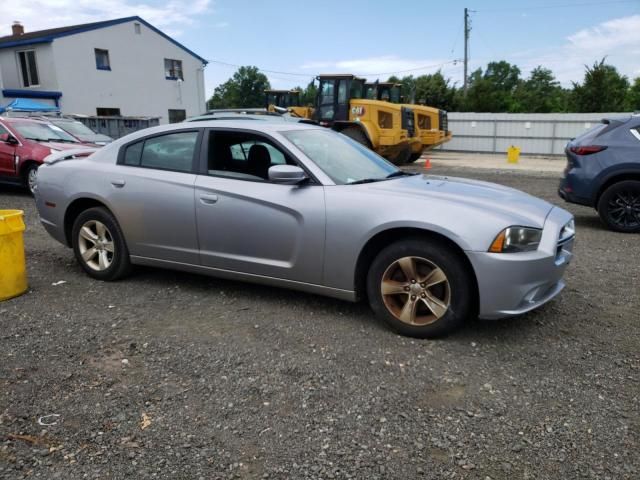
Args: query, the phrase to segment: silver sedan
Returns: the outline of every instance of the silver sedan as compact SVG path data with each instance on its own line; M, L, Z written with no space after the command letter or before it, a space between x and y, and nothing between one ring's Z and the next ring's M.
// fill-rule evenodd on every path
M36 199L42 223L54 238L73 249L80 265L93 278L112 281L126 276L134 265L148 265L301 290L351 301L367 298L374 312L398 333L418 337L431 337L448 333L470 317L499 318L525 313L554 298L564 287L562 276L572 256L574 225L571 214L540 199L503 186L471 180L405 173L361 145L338 133L311 125L217 120L157 127L131 134L80 160L66 151L51 155L39 172Z

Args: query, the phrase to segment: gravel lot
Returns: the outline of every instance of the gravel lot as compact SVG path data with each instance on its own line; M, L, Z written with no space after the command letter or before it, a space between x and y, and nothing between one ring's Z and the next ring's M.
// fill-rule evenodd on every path
M471 321L455 335L439 341L418 341L394 335L373 317L368 307L306 294L161 270L137 269L132 277L117 283L98 283L84 275L69 250L51 240L38 222L32 199L19 190L0 186L0 206L26 210L26 244L31 290L26 295L0 304L0 478L91 479L213 479L217 478L412 479L635 479L640 478L640 237L606 232L591 209L565 205L556 196L557 174L476 170L437 164L430 172L473 177L513 186L569 208L576 216L578 231L575 260L567 272L568 286L559 299L523 317L504 321Z

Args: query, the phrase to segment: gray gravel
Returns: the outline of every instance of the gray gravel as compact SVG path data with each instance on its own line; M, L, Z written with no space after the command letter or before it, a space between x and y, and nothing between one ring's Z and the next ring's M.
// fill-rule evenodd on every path
M30 293L0 304L0 478L93 479L213 479L217 478L402 479L635 479L640 478L639 317L640 237L607 232L589 208L567 206L576 216L578 231L575 262L568 268L568 286L559 299L528 315L505 321L471 321L456 334L439 341L418 341L394 335L375 319L367 307L306 294L154 269L137 269L132 277L114 284L89 280L75 263L72 252L50 239L39 224L31 198L19 191L0 186L0 206L26 210ZM552 176L437 167L431 172L469 176L514 186L565 206L556 196L557 179Z

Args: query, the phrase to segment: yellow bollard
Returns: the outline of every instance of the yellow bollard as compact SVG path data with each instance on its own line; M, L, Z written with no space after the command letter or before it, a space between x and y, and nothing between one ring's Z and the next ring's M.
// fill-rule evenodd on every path
M507 155L508 163L518 163L520 152L520 148L516 146L511 145L508 149L507 151Z
M26 267L23 234L25 227L23 220L23 211L17 210L0 210L0 301L6 300L23 294L28 288L26 273Z

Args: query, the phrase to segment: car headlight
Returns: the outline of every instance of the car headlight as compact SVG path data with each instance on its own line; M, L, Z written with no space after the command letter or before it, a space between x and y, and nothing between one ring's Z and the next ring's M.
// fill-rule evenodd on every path
M489 252L498 253L512 253L529 251L533 251L537 250L541 239L542 233L541 229L526 227L513 226L507 228L498 234L489 248Z

